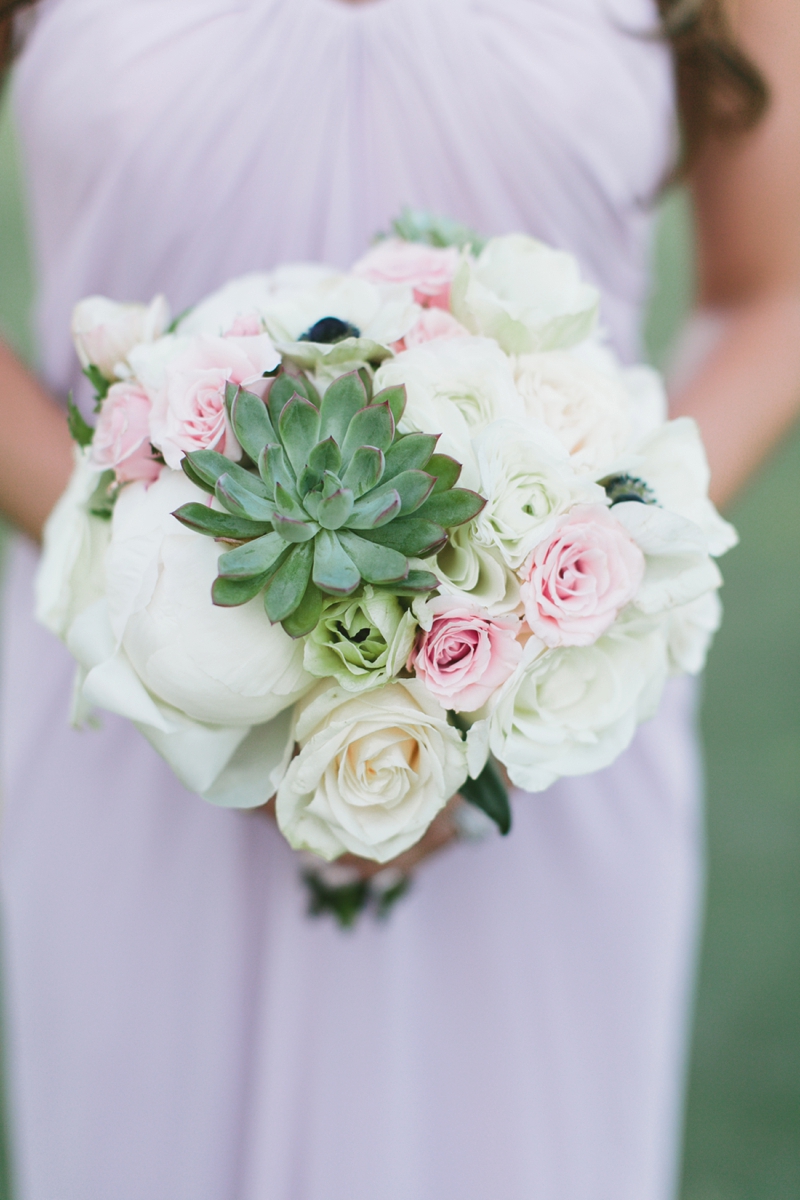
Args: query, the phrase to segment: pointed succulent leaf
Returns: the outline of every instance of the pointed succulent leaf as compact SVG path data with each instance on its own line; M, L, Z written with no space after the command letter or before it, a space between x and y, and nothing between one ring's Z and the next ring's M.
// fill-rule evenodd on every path
M199 503L188 503L173 512L174 516L189 529L212 537L233 540L242 540L256 538L271 532L273 526L269 523L259 523L219 512Z
M342 444L342 455L344 463L349 461L360 446L374 446L386 453L392 443L395 431L395 423L388 404L373 404L362 409L353 416Z
M336 442L331 436L322 441L317 443L311 450L308 457L308 466L319 474L320 479L328 471L338 475L341 465L341 452Z
M247 489L255 495L267 499L268 493L264 483L257 476L213 450L200 450L186 455L182 462L186 474L191 478L198 478L203 481L204 490L214 489L217 481L223 475L228 475L242 487Z
M328 497L322 499L319 505L316 518L321 526L326 529L333 530L338 529L343 526L353 511L354 501L353 491L346 488L340 488Z
M266 446L259 455L258 464L260 474L268 494L274 498L276 487L280 484L290 492L294 486L294 477L282 448L279 444Z
M295 385L297 392L319 409L321 401L319 393L310 378L305 374L301 372L298 376L294 377Z
M398 438L387 452L383 480L387 481L404 471L410 469L425 469L435 450L438 436L420 433L411 433Z
M280 482L276 484L275 495L275 504L276 508L281 515L296 520L304 520L306 516L304 509L295 499L292 492Z
M214 581L211 592L213 605L223 607L233 607L246 603L259 593L265 585L269 578L269 574L242 580L236 580L218 577Z
M462 470L461 464L449 456L441 454L434 454L426 465L425 470L436 479L433 491L434 496L453 487L457 482Z
M286 405L282 411L279 423L279 436L296 476L301 472L307 463L310 451L316 445L319 435L319 413L311 403L296 394Z
M360 574L352 559L348 556L335 533L325 530L317 536L314 545L313 581L325 593L336 595L347 595L354 591L360 583Z
M332 472L326 471L323 478L322 485L322 495L325 500L340 490L342 485L338 476Z
M318 623L322 613L324 600L323 592L310 580L298 607L286 618L281 623L284 630L289 636L296 639L311 633Z
M398 425L404 413L406 407L407 399L406 389L405 385L398 385L384 389L375 395L372 402L376 404L384 403L388 403L391 410L396 425Z
M313 543L295 545L275 572L266 589L264 600L266 612L271 621L278 622L285 619L296 610L302 600L309 582L314 555Z
M216 486L216 497L226 510L235 516L244 517L260 522L273 522L274 510L271 503L253 492L230 473L225 473L218 478Z
M415 515L408 518L400 518L379 528L365 529L361 532L363 537L394 549L410 557L426 557L438 551L447 541L446 530L436 523Z
M381 479L383 473L385 460L383 452L375 446L362 445L354 453L342 478L343 483L353 491L355 497L359 498L376 486Z
M372 584L390 583L405 579L409 572L408 560L404 555L392 549L364 539L353 533L343 529L339 534L341 544L355 564L364 580Z
M399 515L402 503L399 495L395 490L382 490L379 494L371 493L356 502L351 515L347 522L348 529L376 529L383 526L392 521Z
M373 374L369 367L365 366L358 369L358 374L365 389L367 403L371 403L373 396Z
M312 540L319 531L319 526L312 521L287 517L283 515L276 510L273 517L274 529L285 541L293 543L300 543Z
M321 478L319 474L307 465L301 472L296 485L298 497L302 500L321 482Z
M401 500L401 513L406 516L421 506L432 492L435 480L432 476L421 470L407 470L397 475L387 484L383 485L375 490L374 495L379 495L386 491L393 490L397 492Z
M448 528L463 524L473 519L484 508L486 500L475 492L464 489L452 489L430 497L418 511L418 515Z
M231 579L242 579L264 574L274 570L287 548L286 541L273 531L264 536L257 538L221 555L218 561L218 575Z
M327 390L322 400L320 410L320 439L331 437L341 446L351 420L358 411L365 407L367 400L365 388L357 372L351 372L335 380Z
M309 493L304 497L303 502L304 507L309 517L316 521L318 516L320 506L323 500L323 496L321 490L316 490Z
M267 403L270 417L273 427L277 430L279 426L279 420L284 407L294 395L302 395L300 382L297 378L282 372L271 384L267 398Z
M215 483L210 483L205 477L198 474L193 468L189 457L185 456L181 461L181 468L189 480L199 488L211 495L215 495Z
M414 596L428 593L439 588L439 580L430 571L416 569L410 571L405 579L391 585L391 592L398 596ZM375 586L389 586L379 584Z
M276 442L277 438L264 403L259 397L250 392L239 390L234 399L231 408L231 420L237 439L245 451L254 462L258 461L261 452L267 444Z

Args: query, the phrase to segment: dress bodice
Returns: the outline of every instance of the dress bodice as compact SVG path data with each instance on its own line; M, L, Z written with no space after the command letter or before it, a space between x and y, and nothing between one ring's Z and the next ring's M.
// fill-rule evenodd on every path
M68 332L70 306L82 295L99 292L121 299L145 299L163 290L177 313L233 275L293 260L320 259L345 266L406 203L448 213L487 234L523 229L578 254L586 274L602 288L604 321L623 356L634 355L646 275L649 204L666 167L672 124L672 87L668 51L651 36L656 22L653 0L378 0L356 5L326 0L44 0L17 70L15 98L30 197L39 286L38 329L44 374L59 389L72 384L75 368Z

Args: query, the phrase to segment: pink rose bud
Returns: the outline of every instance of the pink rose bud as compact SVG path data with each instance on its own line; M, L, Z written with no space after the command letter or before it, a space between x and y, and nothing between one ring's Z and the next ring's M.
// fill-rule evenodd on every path
M264 327L260 317L257 313L253 312L252 313L236 316L231 325L224 335L227 338L235 337L239 338L248 337L252 337L260 335L264 332Z
M470 712L481 708L501 684L511 675L522 655L522 645L515 639L521 625L517 617L492 617L484 608L466 603L454 603L450 598L441 597L430 602L434 617L430 630L421 632L409 663L434 697L447 709Z
M401 340L391 347L396 354L412 349L430 341L468 336L467 329L448 312L439 308L428 308L423 310L417 322Z
M135 384L117 383L110 388L104 401L97 422L91 450L91 460L102 469L114 468L119 483L140 480L150 483L158 478L162 466L152 457L149 428L151 405L149 398L142 388Z
M167 366L164 385L154 399L151 421L152 441L162 451L167 465L176 470L185 454L202 449L213 449L235 461L241 457L241 449L229 421L225 399L226 386L230 382L246 387L259 387L264 374L279 365L280 357L266 333L257 336L229 337L200 336Z
M612 625L620 610L634 598L643 580L645 561L642 552L607 508L599 505L577 506L560 522L551 536L536 547L523 565L521 591L527 621L533 633L550 647L567 645L584 646L591 644Z
M460 259L459 251L455 247L439 248L394 238L388 238L380 242L354 265L352 273L373 283L403 284L412 287L416 303L426 307L449 308L451 287Z

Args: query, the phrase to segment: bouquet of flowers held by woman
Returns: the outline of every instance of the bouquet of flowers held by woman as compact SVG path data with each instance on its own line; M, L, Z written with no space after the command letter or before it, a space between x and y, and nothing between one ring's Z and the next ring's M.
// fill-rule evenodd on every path
M707 497L708 469L697 429L690 419L667 420L661 380L647 367L622 368L597 329L597 291L582 280L574 258L521 234L482 240L453 222L410 211L347 274L319 265L289 266L236 279L172 323L162 297L145 306L92 297L76 306L74 344L97 398L94 427L70 404L70 424L77 446L73 479L49 520L37 583L37 617L65 642L78 664L73 719L82 724L97 707L131 719L188 788L216 804L246 808L276 800L277 823L291 846L331 863L347 852L385 864L414 845L456 792L508 832L512 815L498 762L516 787L537 792L562 777L607 767L629 743L638 723L653 714L669 674L699 671L720 616L718 556L736 540ZM365 884L341 891L318 873L309 876L315 904L349 919L378 893Z

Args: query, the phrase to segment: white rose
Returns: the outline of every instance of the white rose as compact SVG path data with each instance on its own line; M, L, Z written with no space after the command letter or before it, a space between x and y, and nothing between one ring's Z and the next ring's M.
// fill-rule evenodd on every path
M515 234L489 240L477 260L466 254L453 282L451 304L453 315L470 331L494 338L508 354L521 354L567 347L589 336L596 322L598 301L597 290L582 281L576 260L572 255L551 248L531 237Z
M494 616L513 612L520 604L520 587L518 578L504 562L497 551L477 542L473 522L451 529L446 546L425 565L439 578L439 590L443 594L480 604Z
M662 632L645 623L616 627L590 646L562 648L542 653L542 644L534 637L527 643L521 664L501 690L490 715L490 741L492 752L506 767L515 785L530 791L541 791L561 777L590 773L607 766L629 745L638 723L654 713L667 675L667 656Z
M169 309L163 296L156 296L149 305L118 303L104 297L93 296L80 301L72 312L72 335L77 353L83 368L94 365L108 381L112 381L119 375L117 367L123 367L132 349L138 344L152 342L163 333L169 322Z
M720 626L722 618L722 605L717 591L713 590L703 594L696 600L671 610L667 615L666 632L671 673L676 674L686 673L695 675L700 673L704 668L708 651L715 633Z
M91 462L90 451L76 448L74 470L67 487L48 518L43 533L43 550L35 581L35 613L37 620L64 641L74 619L102 596L104 586L103 566L111 530L110 522L92 515L88 509L90 499L98 484L102 471Z
M490 339L465 337L432 341L407 352L381 365L375 377L375 390L405 384L408 403L400 427L402 432L419 431L441 435L437 451L454 457L464 467L458 486L473 488L478 487L479 477L472 447L473 438L498 418L525 418L522 401L515 387L511 362Z
M516 570L539 541L550 533L557 519L576 504L606 503L605 491L589 479L576 473L566 451L548 428L532 420L523 424L506 420L496 422L483 431L475 443L480 475L479 491L488 501L474 523L475 536L481 544L495 548L510 567Z
M336 686L324 685L296 706L295 735L300 751L290 764L278 790L277 815L280 828L294 849L309 850L330 861L347 851L383 863L417 843L439 811L464 782L468 775L466 746L459 733L447 722L446 713L417 681L399 681L357 697Z

